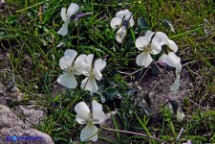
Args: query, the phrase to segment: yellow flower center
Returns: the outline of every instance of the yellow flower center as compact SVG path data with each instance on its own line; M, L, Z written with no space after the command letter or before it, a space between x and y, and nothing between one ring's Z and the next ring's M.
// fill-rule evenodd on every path
M148 47L144 48L144 52L150 52L151 50L150 46L146 46Z

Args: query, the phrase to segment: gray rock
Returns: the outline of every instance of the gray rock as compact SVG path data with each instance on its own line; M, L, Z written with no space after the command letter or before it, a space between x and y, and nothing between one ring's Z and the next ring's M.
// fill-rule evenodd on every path
M0 106L0 129L5 128L3 127L7 127L11 128L9 127L19 126L23 128L27 128L26 127L23 121L20 120L7 106L1 105Z
M54 144L50 136L44 133L34 129L22 129L21 127L17 126L16 126L12 128L4 128L0 131L3 138L3 142L15 143L13 142L15 142L19 144L27 143L34 144Z
M0 81L0 104L4 104L3 105L7 104L7 102L5 98L6 90L2 83Z
M164 73L159 75L155 77L149 76L144 77L144 78L140 83L140 84L136 86L139 90L140 91L138 97L135 97L134 101L135 105L137 105L143 108L146 114L147 112L147 111L151 114L157 114L162 106L170 99L171 100L175 100L178 102L184 101L183 100L183 99L190 95L191 92L193 88L193 84L189 76L188 72L184 69L183 69L180 75L181 75L180 82L180 86L179 90L177 94L173 94L170 90L170 88L174 81L174 76L169 74L170 73ZM149 95L152 104L150 109L147 108L147 105L143 97L150 89Z
M28 143L33 144L54 144L54 143L49 135L46 134L35 129L32 129L17 117L7 106L1 105L0 106L0 144L1 142L11 144L9 143L14 143L14 142L18 144Z
M7 105L12 102L16 102L21 101L24 96L24 93L21 92L16 85L10 84L12 85L8 87L10 88L6 88L6 86L4 86L0 81L0 104L5 105Z
M46 110L38 106L34 105L20 105L14 108L14 112L19 116L20 116L21 120L25 122L24 123L29 127L32 127L39 124L46 115L45 111Z

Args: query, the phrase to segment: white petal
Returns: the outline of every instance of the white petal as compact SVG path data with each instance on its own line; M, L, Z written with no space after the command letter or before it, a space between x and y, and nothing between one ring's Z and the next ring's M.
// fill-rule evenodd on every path
M71 59L71 58L67 56L64 56L60 59L59 64L62 70L70 69L68 68L71 67L72 63L73 63L73 59Z
M64 53L65 56L69 56L70 57L74 60L77 55L77 52L75 50L71 49L67 49Z
M147 52L143 52L137 56L136 61L137 65L142 66L148 67L152 61L153 61L151 56L150 53Z
M99 70L97 71L101 71L105 68L106 64L106 61L101 59L98 59L95 61L94 68L95 69Z
M61 11L61 17L64 22L68 21L67 20L66 13L66 8L62 8Z
M102 75L100 71L96 69L94 69L93 72L96 79L96 80L100 81L102 77Z
M129 21L130 26L133 27L134 25L134 21L133 16L132 16Z
M172 67L176 68L176 74L180 73L182 68L182 66L181 62L180 57L177 56L174 52L170 52L170 53L167 54L169 55L163 54L162 54L158 61L166 64Z
M94 56L93 54L89 54L87 57L87 61L89 65L92 65L92 63Z
M116 13L116 17L123 18L126 20L128 20L132 14L127 8L126 10L122 10Z
M91 91L89 92L94 93L98 91L98 87L96 81L94 77L90 77L85 89Z
M76 113L77 113L78 116L76 117L77 123L78 121L81 125L83 121L81 120L86 120L87 121L91 119L90 109L89 108L85 102L80 102L74 106L76 107L74 108Z
M148 45L149 43L151 40L151 39L155 32L154 32L147 30L146 34L145 32L145 37L148 42Z
M87 57L87 62L85 66L85 71L90 72L91 72L92 64L94 56L93 54L89 54Z
M192 144L192 141L188 139L189 140L185 143L182 144Z
M98 128L93 124L89 123L85 126L86 127L82 129L80 136L80 140L83 141L87 141L92 140L93 141L97 141L98 137L98 133L97 135L98 131Z
M132 16L132 14L127 8L124 12L125 16L125 20L129 20Z
M179 79L180 81L180 76L181 75L177 74L176 79L172 86L171 85L171 90L175 95L179 89L180 83Z
M76 121L80 124L86 124L88 121L87 120L83 118L78 115L76 115Z
M84 70L86 66L87 62L87 55L83 54L79 55L76 59L74 63L75 74L78 75L80 75Z
M81 84L81 88L84 89L85 88L88 81L89 77L87 77L83 80L82 80Z
M83 89L84 87L84 90L88 90L92 93L94 93L98 91L98 88L95 78L90 76L90 77L85 78L81 83L81 88Z
M143 50L144 48L148 46L149 42L145 36L141 36L137 38L135 42L135 45L138 49Z
M129 10L125 9L127 10L123 10L116 13L116 16L120 22L121 23L118 22L117 24L121 24L122 22L122 20L127 20L128 21L129 19L129 23L132 28L134 25L134 20L132 14ZM113 28L112 25L111 27Z
M71 3L67 11L67 19L70 19L71 16L78 12L79 8L79 6L75 3Z
M159 44L161 43L151 43L150 48L150 53L155 55L160 53L162 49L161 45L162 47L162 45Z
M168 44L169 48L175 52L179 51L178 50L178 47L174 41L170 40L168 41L169 45Z
M168 56L164 53L163 53L158 60L158 62L165 63L166 65L166 58Z
M124 26L120 28L117 32L115 37L117 41L117 42L122 43L122 42L125 37L127 33L127 30L125 26Z
M176 66L176 73L180 73L182 69L182 65L180 61Z
M159 45L164 45L164 44L168 45L169 39L165 33L161 32L156 32L156 33L154 37L152 42L156 41L154 42L159 43L161 44Z
M92 105L92 109L93 123L96 124L100 124L101 123L105 120L106 116L102 109L103 109L101 103L100 105L97 101L93 100Z
M77 86L77 82L74 75L72 74L65 73L65 74L59 76L57 80L58 83L68 88L76 88Z
M58 32L59 35L65 36L68 32L68 22L66 21L62 26Z
M178 47L174 41L170 40L166 34L162 32L157 32L153 40L153 42L160 43L158 44L162 46L163 45L168 45L170 49L174 51L175 53L178 49Z
M177 111L176 117L178 121L182 121L185 117L185 115L182 111L178 110Z
M118 17L114 17L111 21L110 26L111 24L111 26L114 30L120 27L121 23L122 23L122 19Z
M179 57L173 52L172 52L168 53L168 55L166 57L166 64L167 64L172 67L175 67L177 70L178 71L182 70L181 69L181 62L180 57Z

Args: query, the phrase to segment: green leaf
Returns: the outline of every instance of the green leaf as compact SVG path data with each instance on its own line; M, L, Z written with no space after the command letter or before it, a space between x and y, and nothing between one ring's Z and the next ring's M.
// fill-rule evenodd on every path
M8 15L6 22L11 24L17 21L17 16L13 15L9 16Z
M110 87L106 89L104 89L106 90L102 92L102 93L106 100L113 100L113 99L116 95L117 94L117 90L114 88Z
M15 38L16 36L17 35L8 34L4 32L0 32L0 40L6 39Z
M54 100L52 101L57 102L60 100L61 96L59 95L57 95L54 99Z
M171 22L165 19L163 21L164 28L165 27L171 31L175 33L175 30Z
M143 17L139 17L138 20L138 25L142 28L147 28L148 26L148 25L144 18Z
M151 108L151 100L148 93L147 94L146 93L144 97L143 97L149 107Z
M177 102L173 100L170 101L170 102L172 106L174 114L178 113L177 112L178 106L179 108L178 102Z

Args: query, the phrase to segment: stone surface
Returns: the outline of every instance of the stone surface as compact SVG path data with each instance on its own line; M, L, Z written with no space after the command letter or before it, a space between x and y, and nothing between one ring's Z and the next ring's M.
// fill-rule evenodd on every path
M34 127L34 126L39 124L43 119L46 116L45 109L42 108L38 106L34 105L20 105L14 108L13 109L15 113L19 116L20 116L21 120L24 121L25 124L29 127Z
M24 93L21 92L16 85L12 85L11 87L7 88L0 82L0 104L7 105L11 103L12 102L16 102L21 101L24 96Z
M14 143L15 142L19 144L27 143L34 144L54 144L50 136L44 133L34 129L23 129L20 127L18 126L14 126L16 127L8 128L4 128L0 131L2 136L4 142L5 141L10 143ZM15 139L14 137L15 135Z
M7 106L1 105L0 106L0 143L14 143L21 144L25 143L36 144L54 144L54 143L49 135L46 134L35 129L29 128L29 126L27 125L16 116ZM29 112L29 111L23 109L27 114L32 113L32 111Z
M19 126L23 128L26 128L25 124L6 106L2 105L0 105L0 129L5 128L3 127L8 127L8 128L16 126Z
M5 96L6 92L6 90L2 83L0 81L0 104L6 105L7 103Z
M149 95L152 105L151 104L151 109L148 109L148 112L152 114L157 114L162 106L169 100L175 100L179 102L183 100L184 98L188 97L193 89L193 83L188 73L184 68L181 73L180 83L180 87L178 92L175 94L173 94L170 90L170 88L174 81L174 76L171 74L167 72L162 74L160 74L157 76L145 76L142 81L139 85L136 85L136 88L139 89L139 93L138 97L135 97L134 102L135 100L135 105L137 105L144 108L142 109L144 109L146 113L147 107L146 109L147 105L143 97L150 90Z

